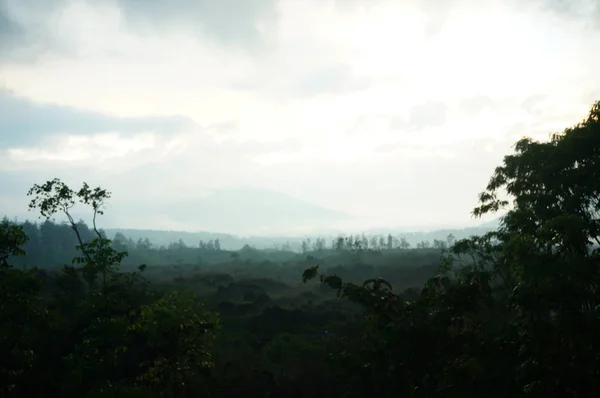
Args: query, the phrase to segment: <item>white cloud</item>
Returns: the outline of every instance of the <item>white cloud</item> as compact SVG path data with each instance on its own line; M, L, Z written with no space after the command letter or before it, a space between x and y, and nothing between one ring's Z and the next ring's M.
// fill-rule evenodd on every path
M155 137L151 134L139 134L130 138L121 138L118 133L106 133L87 136L67 136L59 140L54 147L48 148L13 148L8 150L9 159L18 162L43 161L59 161L63 162L94 161L102 162L116 158L121 158L155 146Z
M262 47L229 46L200 33L196 26L179 21L162 24L154 30L129 23L116 1L96 2L71 0L47 13L29 12L24 3L9 1L9 9L25 27L46 26L53 42L62 44L40 54L36 62L0 61L0 80L5 87L31 99L125 117L140 117L177 114L189 117L204 128L162 137L149 132L126 136L110 131L94 135L56 138L52 146L12 147L7 151L8 168L64 170L75 164L86 172L111 173L107 185L116 184L120 195L138 199L142 191L129 189L127 179L154 179L162 187L143 191L164 199L173 192L161 193L165 186L191 197L207 187L241 184L265 186L332 207L396 223L468 222L468 213L491 172L516 138L532 134L541 139L570 125L585 115L590 103L590 88L599 85L600 55L592 50L600 38L599 30L591 30L581 17L562 17L539 6L521 6L512 1L451 1L453 6L433 7L438 2L401 1L355 1L337 5L332 1L277 1L274 20L256 20ZM116 173L129 170L130 174L117 178ZM420 108L422 122L414 124ZM258 144L253 147L246 145L250 139Z
M18 147L6 149L6 159L0 170L52 170L59 173L71 168L94 168L98 171L111 174L123 172L135 167L148 163L160 161L168 161L175 158L187 148L187 141L185 135L181 134L175 137L165 139L152 133L141 133L124 137L117 132L85 135L58 135L52 141L52 145L40 147Z

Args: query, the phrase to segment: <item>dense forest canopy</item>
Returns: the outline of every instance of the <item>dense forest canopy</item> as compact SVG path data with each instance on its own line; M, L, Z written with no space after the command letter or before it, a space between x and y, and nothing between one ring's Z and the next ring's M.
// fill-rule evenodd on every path
M392 236L347 238L305 246L300 252L258 250L249 246L229 252L215 239L190 247L181 241L164 248L153 248L149 241L131 242L123 234L110 241L96 223L111 193L101 187L73 189L57 179L32 186L30 208L46 219L39 224L10 222L7 218L0 223L0 397L236 397L240 396L281 397L592 397L600 392L600 249L600 102L596 102L584 120L543 143L524 137L494 172L473 213L477 217L507 208L497 229L480 236L411 248ZM94 222L89 226L75 221L69 210L77 203L88 206ZM62 216L66 224L51 223L48 218Z

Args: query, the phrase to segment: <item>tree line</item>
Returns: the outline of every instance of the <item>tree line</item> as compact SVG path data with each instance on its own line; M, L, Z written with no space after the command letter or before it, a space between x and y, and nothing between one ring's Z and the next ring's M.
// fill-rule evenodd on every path
M319 237L313 240L309 238L302 241L300 245L302 253L307 253L311 251L318 252L322 252L328 250L337 251L384 250L407 250L413 248L404 236L392 236L392 233L385 236L380 234L370 235L363 233L345 236L339 236L331 240L328 246L325 238ZM451 232L445 240L435 239L431 242L428 240L423 240L415 245L417 249L426 249L430 248L441 249L445 249L452 245L456 241L454 236ZM291 250L291 245L283 245L282 249L286 249Z

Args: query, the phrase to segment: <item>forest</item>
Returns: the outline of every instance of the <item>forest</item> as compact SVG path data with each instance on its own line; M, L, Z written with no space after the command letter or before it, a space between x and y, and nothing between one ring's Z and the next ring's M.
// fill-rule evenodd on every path
M495 170L478 199L474 217L506 211L493 231L463 239L447 238L412 246L397 236L350 236L301 243L301 250L257 249L247 245L238 250L223 249L218 239L199 242L193 247L180 241L163 246L117 234L110 240L98 224L111 194L103 187L69 187L58 178L32 186L28 193L30 210L42 221L18 223L5 218L0 224L0 397L441 397L596 397L600 391L600 102L594 103L585 119L542 142L523 137ZM70 210L76 205L87 205L92 221L90 225L74 220Z

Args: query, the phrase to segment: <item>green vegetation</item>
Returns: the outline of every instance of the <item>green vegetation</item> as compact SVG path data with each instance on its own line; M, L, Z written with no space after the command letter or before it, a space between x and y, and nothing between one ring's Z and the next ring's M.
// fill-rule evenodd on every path
M543 143L522 138L491 178L473 215L493 213L510 204L505 196L514 201L496 231L465 239L411 249L392 237L377 240L349 239L303 247L302 253L279 250L258 250L247 246L237 251L226 251L214 240L191 248L180 242L160 249L143 240L133 243L122 235L110 241L95 223L111 193L85 184L76 192L57 179L31 188L31 208L48 220L39 225L10 223L6 218L0 225L0 397L323 397L593 397L600 391L600 251L600 101L584 121ZM77 203L89 206L93 219L91 227L75 222L69 210ZM47 221L56 215L65 216L66 225ZM71 265L55 266L69 257Z

